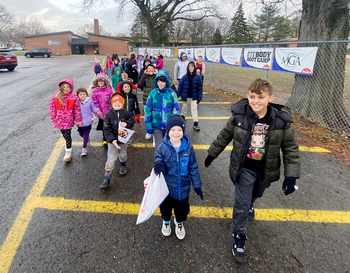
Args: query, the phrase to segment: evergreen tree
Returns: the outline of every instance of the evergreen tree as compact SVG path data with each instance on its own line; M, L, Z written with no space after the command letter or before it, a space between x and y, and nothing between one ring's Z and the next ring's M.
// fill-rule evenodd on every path
M230 29L229 43L247 43L252 42L253 39L250 26L248 24L244 15L243 7L242 2L241 2L233 18L232 19L232 23Z
M212 44L215 45L221 45L223 42L223 38L219 29L220 28L216 28L216 30L212 38Z

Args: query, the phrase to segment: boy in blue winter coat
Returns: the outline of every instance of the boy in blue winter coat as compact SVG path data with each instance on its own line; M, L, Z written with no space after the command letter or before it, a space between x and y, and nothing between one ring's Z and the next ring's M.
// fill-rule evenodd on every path
M174 216L175 232L178 239L182 240L185 236L185 229L182 222L186 220L190 210L189 203L189 196L191 181L195 191L203 201L203 194L201 188L201 179L193 147L187 134L185 134L185 126L183 118L177 114L172 114L168 119L166 125L166 133L162 142L157 149L154 170L157 175L162 171L169 190L169 194L165 199L160 206L160 210L163 218L163 223L161 231L164 236L170 236L171 232L170 221L172 214L172 209L174 209L175 217Z

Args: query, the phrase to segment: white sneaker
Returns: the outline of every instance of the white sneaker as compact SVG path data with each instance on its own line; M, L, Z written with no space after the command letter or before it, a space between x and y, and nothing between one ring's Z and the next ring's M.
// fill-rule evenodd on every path
M153 135L153 147L157 146L155 144L155 139Z
M146 139L150 139L151 138L151 134L146 133L145 138Z
M170 220L167 224L166 224L164 220L163 221L162 227L161 231L164 236L170 236L171 234Z
M176 237L180 240L184 239L185 235L186 235L185 230L183 223L179 223L177 222L175 217L174 216L175 231Z

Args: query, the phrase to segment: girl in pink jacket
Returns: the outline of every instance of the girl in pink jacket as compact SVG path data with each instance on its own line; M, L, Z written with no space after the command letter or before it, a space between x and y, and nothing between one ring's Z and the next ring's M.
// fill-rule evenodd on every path
M110 80L107 78L106 74L101 73L97 75L97 77L93 80L92 85L93 85L92 89L93 89L91 97L96 107L99 108L102 113L102 117L100 118L96 129L100 131L103 131L103 122L105 114L110 110L110 106L109 102L114 93L112 89ZM103 147L107 147L107 142L105 137L103 133Z
M72 146L71 129L74 125L74 121L78 126L82 126L82 120L79 103L77 96L73 92L74 85L72 79L63 79L59 82L58 87L59 91L52 96L49 106L50 113L51 117L51 121L54 122L53 128L61 129L60 130L66 142L65 149L65 155L62 162L70 162L72 158Z

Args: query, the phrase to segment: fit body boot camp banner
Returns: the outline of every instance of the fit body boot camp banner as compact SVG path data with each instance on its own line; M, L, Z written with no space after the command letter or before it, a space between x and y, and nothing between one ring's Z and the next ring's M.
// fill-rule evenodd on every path
M276 48L275 50L274 59L273 63L272 70L277 71L286 72L305 75L313 75L313 69L318 49L318 47L299 47L297 48Z
M242 62L242 67L254 68L255 69L270 70L271 66L272 58L273 48L245 48L244 51Z

